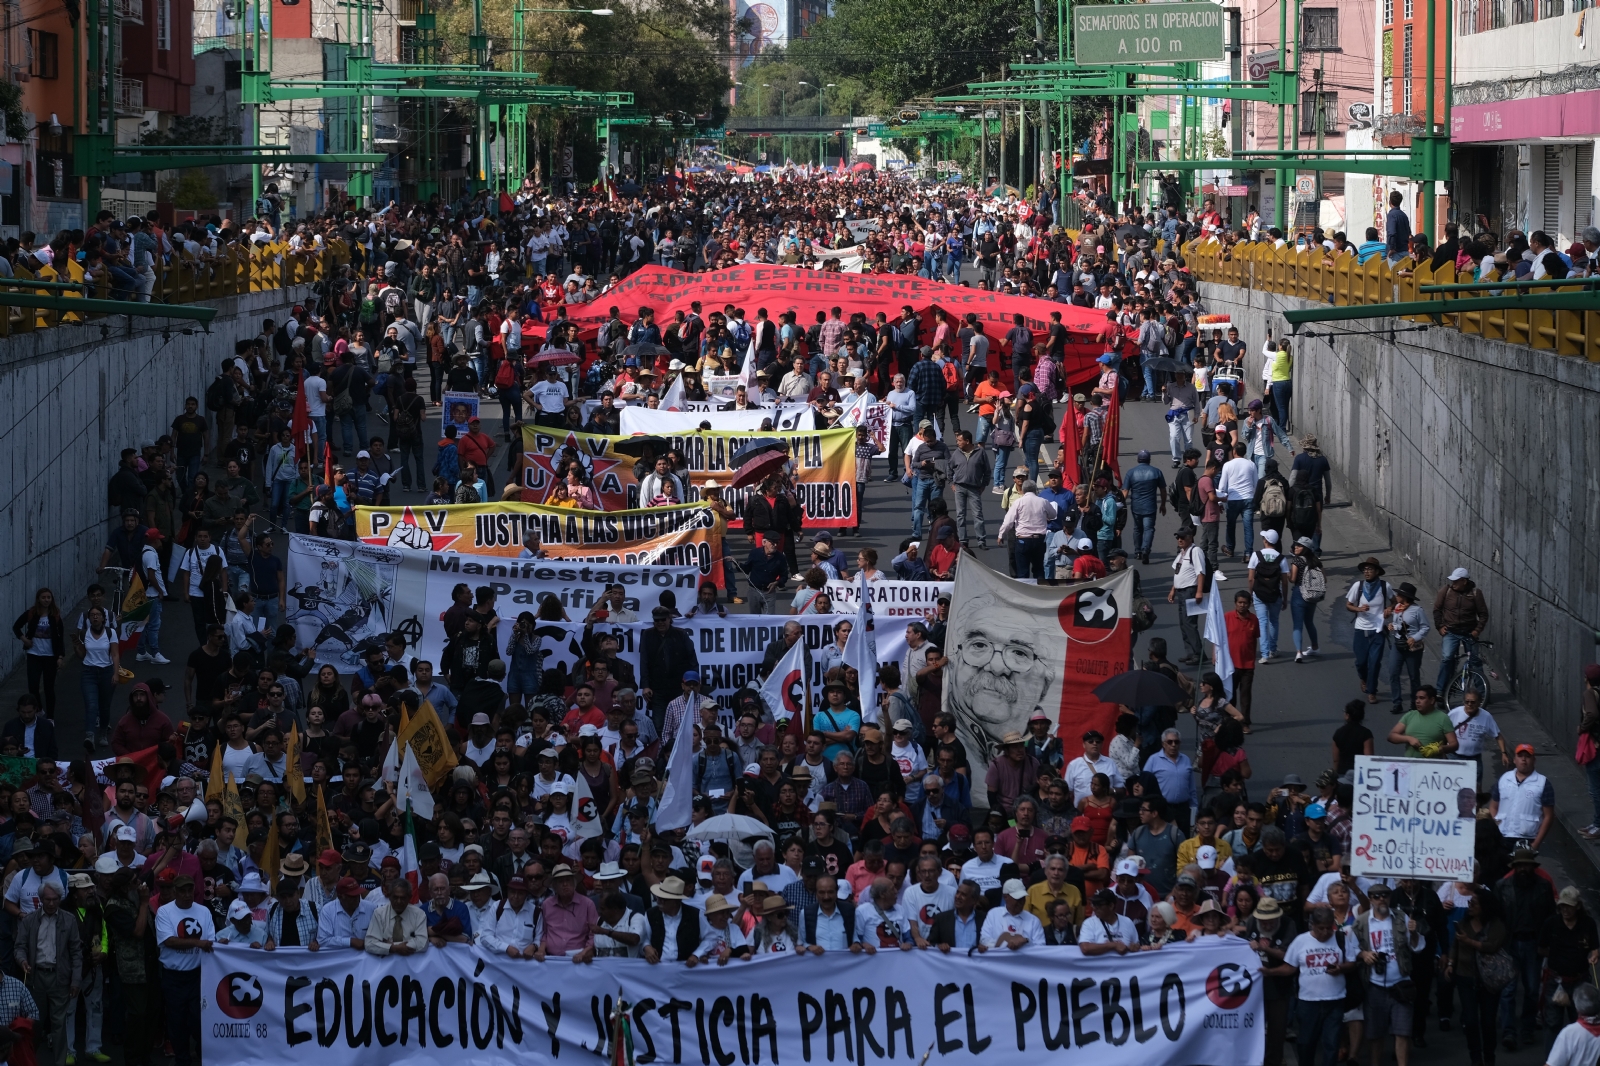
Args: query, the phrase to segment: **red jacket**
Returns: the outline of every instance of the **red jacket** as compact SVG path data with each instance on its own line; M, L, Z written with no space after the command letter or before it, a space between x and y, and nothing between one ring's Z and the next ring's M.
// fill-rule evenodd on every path
M154 710L149 717L141 722L131 711L122 715L111 733L111 746L115 755L120 756L156 746L169 740L174 732L174 725L161 710Z
M1235 669L1254 669L1260 638L1260 623L1254 614L1241 616L1236 609L1226 612L1226 624L1230 655Z

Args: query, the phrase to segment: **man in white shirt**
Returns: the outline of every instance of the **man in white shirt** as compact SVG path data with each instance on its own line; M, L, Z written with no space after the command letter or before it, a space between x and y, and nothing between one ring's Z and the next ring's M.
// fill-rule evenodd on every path
M327 382L314 370L304 380L303 388L305 392L308 415L315 427L317 439L312 446L319 453L323 443L328 441L327 428L327 403L330 398Z
M558 369L553 365L547 367L546 378L533 384L529 390L529 396L539 409L541 424L550 425L558 425L563 418L569 394L566 385L560 380Z
M1007 865L1011 865L1013 873L1016 867L995 854L993 831L986 827L980 827L972 832L973 846L976 855L964 863L961 869L961 880L973 882L987 894L1001 889Z
M912 943L909 922L897 903L896 885L886 877L874 878L869 887L868 898L857 903L855 913L855 935L869 955L879 950L910 950Z
M318 911L317 943L324 948L345 948L358 951L364 950L364 940L376 903L365 898L359 882L352 876L344 876L336 883L333 900L324 904Z
M1068 764L1064 776L1074 803L1081 809L1084 803L1091 795L1091 781L1096 772L1106 774L1114 790L1123 788L1123 779L1113 760L1102 754L1103 736L1098 730L1088 730L1081 738L1083 753Z
M1381 1064L1385 1057L1381 1045L1386 1037L1393 1037L1397 1061L1407 1061L1414 1019L1409 995L1403 1003L1392 990L1412 977L1414 953L1421 951L1425 944L1414 917L1390 911L1391 888L1380 881L1368 890L1369 910L1359 916L1347 936L1354 941L1360 963L1366 968L1367 992L1364 1008L1365 1034L1370 1051L1370 1061Z
M197 1049L201 1041L201 953L212 951L215 929L211 911L195 903L195 885L190 875L179 875L173 880L174 900L159 907L155 917L167 1035L173 1047L175 1066L189 1066L193 1060L191 1044Z
M471 923L471 932L475 942L480 941L484 934L492 932L496 923L495 916L498 904L493 898L495 886L488 873L481 870L462 886L466 896L466 907Z
M478 937L478 943L486 953L503 954L513 959L521 958L543 960L544 954L542 943L542 920L540 908L529 897L527 880L520 876L513 876L507 881L507 897L495 907L493 931L486 931Z
M1003 907L991 908L985 917L980 934L979 951L984 952L1000 946L1017 951L1025 946L1045 946L1043 928L1038 918L1026 909L1027 890L1020 878L1007 879L1002 888Z
M954 907L955 887L944 882L944 872L935 858L926 856L918 860L916 870L918 880L901 894L900 909L905 916L914 942L920 947L925 947L934 920L938 915Z
M1346 990L1346 974L1354 969L1358 956L1356 938L1350 935L1336 936L1334 912L1328 907L1316 907L1310 914L1310 930L1297 936L1289 945L1281 965L1264 967L1262 973L1268 976L1299 977L1297 1016L1299 1061L1307 1066L1317 1062L1330 1066L1336 1059L1338 1041L1344 1009L1343 1002Z
M1139 930L1132 920L1119 912L1119 895L1110 888L1098 890L1091 899L1093 914L1085 920L1078 934L1078 941L1082 955L1091 956L1113 953L1120 955L1139 949Z
M1482 708L1482 695L1474 691L1468 691L1463 694L1463 703L1448 713L1458 739L1458 746L1454 757L1466 761L1472 761L1480 765L1479 778L1488 743L1492 740L1498 747L1501 771L1510 769L1512 759L1498 725L1491 714Z
M158 549L163 536L158 529L152 528L146 532L146 543L142 546L140 564L141 577L146 586L150 608L145 627L141 635L136 657L137 661L165 665L171 661L160 652L160 633L164 599L168 592Z
M1252 505L1259 476L1255 464L1246 457L1247 449L1244 443L1234 445L1234 457L1223 465L1216 490L1218 499L1225 503L1227 529L1225 554L1230 557L1235 555L1238 518L1243 515L1246 545L1254 542L1254 524Z

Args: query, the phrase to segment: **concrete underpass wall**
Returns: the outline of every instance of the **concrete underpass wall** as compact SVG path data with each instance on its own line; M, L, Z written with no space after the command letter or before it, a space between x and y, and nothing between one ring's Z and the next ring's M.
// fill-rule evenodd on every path
M1492 619L1483 637L1496 645L1492 656L1523 702L1560 744L1572 748L1580 712L1581 666L1597 660L1600 594L1600 365L1433 328L1423 332L1353 336L1297 341L1294 348L1294 437L1314 432L1333 467L1335 500L1349 499L1405 559L1428 595L1423 604L1431 614L1432 596L1455 566L1466 565L1487 597ZM1269 325L1277 337L1288 332L1280 312L1310 303L1265 292L1201 284L1207 311L1231 313L1248 347L1251 394L1259 393L1263 342ZM1317 331L1410 328L1418 324L1385 318L1303 327Z
M0 524L0 605L7 627L32 601L37 587L51 587L64 608L79 601L91 580L111 524L106 490L122 449L159 436L180 412L185 395L201 396L238 340L258 335L265 317L281 324L289 308L309 294L307 285L214 301L219 310L207 336L193 323L170 320L170 341L162 338L163 320L114 318L0 338L0 392L11 414L0 430L0 495L7 503ZM8 637L0 643L0 675L18 666L24 653L20 642ZM178 331L187 326L196 331L187 337Z

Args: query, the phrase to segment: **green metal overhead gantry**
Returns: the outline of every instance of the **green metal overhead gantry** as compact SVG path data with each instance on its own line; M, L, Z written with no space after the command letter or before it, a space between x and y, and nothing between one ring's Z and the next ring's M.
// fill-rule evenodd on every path
M1059 199L1069 204L1073 128L1067 101L1084 96L1112 98L1112 189L1119 197L1132 183L1133 175L1152 170L1178 171L1187 177L1202 170L1266 169L1276 171L1275 225L1286 228L1289 191L1295 171L1331 171L1402 177L1418 182L1447 181L1450 176L1450 100L1451 34L1446 33L1442 68L1437 62L1438 27L1451 27L1452 0L1426 4L1425 131L1409 135L1409 145L1399 148L1300 150L1297 131L1290 142L1285 133L1299 128L1301 0L1295 0L1292 34L1288 0L1279 3L1278 66L1260 80L1244 80L1240 62L1243 51L1238 18L1229 18L1232 39L1225 43L1232 70L1228 81L1201 81L1198 63L1127 65L1085 65L1067 58L1071 0L1058 0L1057 61L1017 63L1000 80L967 83L967 92L936 97L939 106L999 104L1003 129L1005 104L1041 104L1040 127L1049 138L1048 103L1058 104L1059 124L1058 143L1064 146ZM1275 149L1235 150L1230 158L1208 160L1200 150L1198 119L1200 97L1261 102L1277 107L1277 141ZM1138 131L1137 98L1158 96L1182 98L1178 159L1129 159L1126 134ZM1434 233L1434 196L1423 196L1421 233ZM1443 79L1442 108L1436 90Z
M514 189L527 170L525 125L529 105L590 112L605 118L633 105L632 92L597 92L540 83L539 72L526 70L525 14L539 9L516 2L511 70L493 69L482 17L482 0L474 0L474 31L469 37L470 63L377 63L373 41L374 14L383 0L338 0L346 12L343 79L273 78L271 2L243 4L236 43L241 57L241 108L249 114L249 140L260 142L260 108L294 100L356 100L355 150L296 153L284 145L259 144L171 146L118 144L115 132L115 32L100 34L101 19L116 28L114 0L91 0L87 5L90 83L87 114L89 131L75 138L74 172L88 178L88 213L93 218L100 206L100 180L114 174L219 165L250 165L253 199L261 196L261 165L292 163L343 163L351 165L350 194L371 196L375 170L389 159L389 153L374 150L373 102L382 98L425 102L420 122L424 155L436 164L440 150L434 100L467 98L475 102L474 176L477 187ZM422 0L415 14L419 55L431 60L438 59L437 14ZM488 129L504 120L506 150L500 167L490 165ZM102 51L97 45L102 39L113 43Z

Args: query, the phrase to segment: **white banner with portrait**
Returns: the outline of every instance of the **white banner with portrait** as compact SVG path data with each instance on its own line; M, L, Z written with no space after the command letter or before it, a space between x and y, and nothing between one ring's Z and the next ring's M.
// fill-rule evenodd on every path
M1243 940L1231 938L1203 945L1175 944L1154 952L1086 957L1075 947L1030 947L977 954L924 951L796 957L791 951L695 968L614 957L580 965L567 958L515 960L456 944L408 957L286 947L271 953L224 945L202 955L200 990L202 1049L204 1061L320 1066L491 1066L596 1062L714 1066L799 1063L924 1063L935 1051L942 1066L1050 1061L1052 1055L1092 1056L1097 1066L1258 1066L1263 1061L1265 1024L1259 961Z

